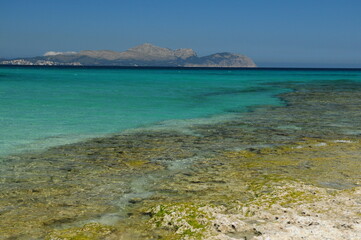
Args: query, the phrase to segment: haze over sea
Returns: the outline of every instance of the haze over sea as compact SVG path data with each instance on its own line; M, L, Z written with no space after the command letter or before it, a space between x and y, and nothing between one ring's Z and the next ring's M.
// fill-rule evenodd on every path
M181 124L190 124L209 119L215 119L220 120L248 110L254 106L261 105L280 105L284 103L275 95L291 90L283 87L279 87L279 83L293 81L298 83L327 80L340 80L361 81L361 70L341 70L331 69L327 70L265 69L156 69L75 68L54 68L0 67L0 94L1 98L0 111L0 155L37 151L53 146L65 144L98 136L102 136L140 127L157 127L167 125L172 126L172 120L194 119ZM177 121L178 127L181 122Z

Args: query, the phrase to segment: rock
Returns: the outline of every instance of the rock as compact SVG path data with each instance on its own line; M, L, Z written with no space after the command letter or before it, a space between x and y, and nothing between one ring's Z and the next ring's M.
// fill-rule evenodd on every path
M186 64L187 67L256 67L256 65L253 61L253 60L246 56L238 54L234 54L225 52L226 53L218 53L203 57L193 60L193 62L189 63Z
M129 203L134 204L141 202L143 200L140 198L133 198L129 200Z

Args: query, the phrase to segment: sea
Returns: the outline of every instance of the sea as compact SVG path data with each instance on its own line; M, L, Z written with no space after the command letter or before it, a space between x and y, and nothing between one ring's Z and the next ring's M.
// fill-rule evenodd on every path
M194 119L190 123L200 120L229 117L234 113L244 112L257 105L280 105L284 104L276 95L292 90L278 85L285 81L303 82L339 80L361 81L361 70L332 69L209 69L123 68L64 68L42 67L0 67L0 156L17 153L43 150L53 146L66 144L132 129L155 126L165 121Z

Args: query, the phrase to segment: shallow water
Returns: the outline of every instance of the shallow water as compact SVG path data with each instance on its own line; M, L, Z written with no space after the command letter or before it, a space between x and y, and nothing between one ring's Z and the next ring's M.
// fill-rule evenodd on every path
M272 96L282 91L271 86L263 87L259 84L265 81L257 78L258 74L233 71L152 70L102 69L50 69L28 68L0 68L0 91L1 95L0 114L0 123L2 127L0 131L0 154L14 153L24 150L36 150L41 148L73 142L77 140L117 132L123 130L147 125L160 121L172 119L183 119L205 117L230 111L242 111L249 105L269 103L274 104L279 104L278 100Z
M115 225L122 221L129 222L129 216L137 216L139 209L157 204L189 201L208 202L215 204L228 205L230 200L245 201L250 198L249 185L262 183L271 178L293 179L318 186L339 189L350 188L360 184L358 152L359 133L361 129L361 78L360 71L302 71L248 70L158 70L38 69L2 69L1 76L10 75L9 70L41 78L31 88L31 80L25 81L24 86L19 83L17 91L9 86L5 92L16 92L6 98L18 107L15 97L24 96L23 109L34 124L24 127L29 135L24 134L22 141L30 141L21 148L15 143L22 133L21 128L12 128L8 123L6 132L14 132L11 149L3 150L4 154L15 150L16 154L3 156L0 171L1 194L0 199L0 237L20 239L41 239L54 230L83 225L90 222ZM64 143L77 140L78 134L86 132L85 136L101 135L138 126L144 127L67 145L59 145L44 151L35 151L50 144L34 144L34 134L45 135L53 132L52 125L63 121L75 113L74 125L64 122L62 127L54 130L70 131L57 135ZM116 127L119 114L125 110L114 103L130 100L119 105L125 107L129 104L129 118L145 119L145 123L136 121ZM68 91L54 86L65 86L58 80L75 73L82 75L83 85L68 79ZM34 90L52 90L38 107L40 95L34 94ZM83 104L61 105L64 99L83 100ZM141 88L148 101L131 91L133 87ZM16 114L2 119L5 124L12 117L17 125L25 122L20 119L17 123ZM76 115L84 107L82 114L95 114L90 120ZM88 112L86 96L95 108L94 112ZM128 98L121 97L123 86L128 86ZM288 145L294 151L289 155L280 147ZM1 105L1 109L16 111L21 108ZM147 109L152 115L140 114L136 109ZM96 115L103 108L107 113L115 112L107 116ZM56 100L41 108L53 95ZM137 80L136 76L142 76L151 82ZM111 79L99 84L104 75ZM58 111L45 113L51 107L55 107ZM350 142L350 148L337 145ZM47 131L40 131L43 122L46 126ZM25 154L19 153L19 149L29 151ZM97 87L84 88L88 83ZM83 90L90 95L80 96ZM114 102L111 106L106 105L108 101ZM319 152L317 147L327 149ZM133 221L140 222L141 216ZM119 89L112 95L113 89ZM29 106L35 106L35 112Z
M148 126L163 120L203 118L227 113L247 111L248 107L258 105L281 105L282 103L275 95L289 90L288 86L276 83L290 82L301 82L329 80L345 80L360 81L360 71L315 71L251 70L191 70L183 69L179 70L149 69L81 69L33 68L0 67L0 74L0 144L0 155L45 149L50 146L54 146L134 128Z

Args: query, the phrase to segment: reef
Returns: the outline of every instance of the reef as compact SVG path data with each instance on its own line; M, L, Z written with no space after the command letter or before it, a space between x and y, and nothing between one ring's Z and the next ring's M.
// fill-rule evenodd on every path
M283 83L283 86L293 90L278 96L285 102L284 106L259 106L246 113L238 113L234 118L216 122L194 124L175 129L166 124L154 128L140 129L110 136L52 148L40 153L14 155L1 159L0 182L0 239L217 239L361 239L361 166L360 162L361 134L361 86L355 82L341 81L325 81L310 83Z

